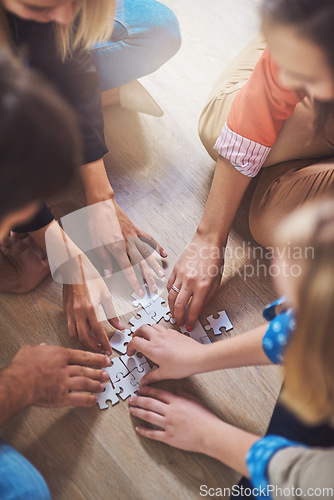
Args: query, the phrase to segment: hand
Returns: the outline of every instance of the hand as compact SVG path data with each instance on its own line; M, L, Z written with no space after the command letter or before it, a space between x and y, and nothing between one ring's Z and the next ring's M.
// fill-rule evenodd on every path
M93 406L97 401L96 396L88 393L96 393L103 392L104 388L103 382L107 382L109 375L100 369L110 365L110 359L103 355L43 344L35 346L28 345L21 348L13 359L11 367L15 368L13 375L25 381L27 388L28 404L51 407L78 406Z
M189 394L183 393L184 397L178 396L163 390L157 389L150 387L141 387L139 391L141 395L130 397L130 414L162 429L158 430L140 426L136 427L136 431L144 437L165 443L171 446L187 451L203 453L207 453L206 438L207 434L211 432L214 424L219 424L220 420L206 408L205 408L201 402Z
M148 358L158 365L157 369L153 370L144 376L141 380L141 385L146 385L160 380L171 379L181 379L199 372L199 361L201 358L204 346L192 339L174 330L166 328L160 325L155 325L151 326L145 325L136 331L127 348L127 355L132 356L136 350L142 353Z
M34 289L50 272L48 262L43 252L31 237L12 233L11 236L7 237L0 246L0 292L26 293Z
M102 278L90 280L81 284L63 285L63 307L68 323L68 330L71 337L77 340L89 349L99 352L104 352L108 355L111 355L111 349L107 334L101 321L98 320L99 313L98 308L101 305L110 324L120 330L124 330L125 326L119 320L114 309L110 292L107 287Z
M89 228L93 245L97 250L97 252L101 266L106 273L112 274L113 264L112 265L111 255L116 259L126 278L135 292L142 297L144 292L139 283L133 266L138 266L143 279L145 280L152 292L157 292L157 287L151 269L161 278L166 275L146 245L158 250L161 256L166 257L167 255L161 246L159 246L155 240L145 232L136 227L112 199L93 204L88 207L90 214L89 219Z
M184 251L174 268L172 273L168 281L167 288L169 293L168 298L170 309L179 326L182 326L187 320L187 330L190 331L194 325L205 304L209 301L219 287L223 272L223 249L216 244L211 243L206 239L196 234L189 246ZM186 318L186 308L190 298L191 301L188 313L188 317ZM173 284L180 292L173 291L172 286Z

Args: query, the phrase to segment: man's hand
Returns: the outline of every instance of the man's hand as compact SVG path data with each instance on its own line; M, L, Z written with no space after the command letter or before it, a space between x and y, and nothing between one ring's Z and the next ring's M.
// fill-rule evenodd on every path
M12 363L6 370L11 369L13 375L18 381L25 382L29 404L41 406L55 407L76 406L83 406L88 407L94 405L97 401L96 396L88 393L96 393L103 392L104 388L103 383L109 379L108 373L100 369L110 365L110 359L104 355L42 344L34 346L29 345L22 347L13 359Z
M143 377L141 381L141 385L146 385L160 380L171 379L180 379L194 374L200 371L200 364L205 346L186 336L174 330L166 328L160 325L155 325L151 326L145 325L136 331L127 348L127 355L132 356L136 350L142 353L148 358L158 365L157 369L153 370Z

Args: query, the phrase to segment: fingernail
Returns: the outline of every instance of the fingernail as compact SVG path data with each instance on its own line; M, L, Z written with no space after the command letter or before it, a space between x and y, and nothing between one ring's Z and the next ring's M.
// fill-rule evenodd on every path
M140 384L140 388L141 388L147 385L147 381L141 381Z
M111 277L112 275L109 269L104 269L104 277L107 279Z
M157 292L158 290L157 286L155 285L153 285L152 290L153 292Z
M125 328L125 325L121 322L118 323L118 328L122 330L126 329Z
M141 289L140 288L138 296L139 295L141 297L143 297L145 294L143 290Z
M102 384L100 384L100 389L101 391L99 392L104 392L105 388L106 387Z
M109 376L108 372L103 372L103 379L107 381L108 379L109 381Z
M159 270L158 273L159 277L164 277L165 275L165 273L161 270Z
M133 402L133 397L130 397L129 400L129 404Z
M105 350L105 354L108 356L111 356L112 352L108 350L106 352Z
M106 356L105 360L106 358L106 366L110 366L111 364L111 359L110 358Z
M189 333L192 329L191 326L187 325L187 330Z
M162 258L163 257L167 257L167 252L163 250L161 253Z

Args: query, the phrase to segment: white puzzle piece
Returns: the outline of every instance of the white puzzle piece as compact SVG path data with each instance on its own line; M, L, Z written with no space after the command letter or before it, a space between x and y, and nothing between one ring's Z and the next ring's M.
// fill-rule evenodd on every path
M118 404L119 400L117 395L118 391L115 390L110 382L109 382L105 384L105 391L101 393L96 393L97 398L97 402L99 406L100 410L109 408L107 401L110 401L112 405Z
M129 371L119 357L115 357L111 359L113 364L109 367L104 368L104 371L107 371L109 375L110 381L114 384L120 380L124 377L129 374Z
M148 362L146 357L144 355L140 356L139 357L137 352L132 356L124 355L120 357L121 360L129 372L132 373L135 369L137 373L141 373L143 375L142 376L152 370Z
M208 330L207 331L211 329L213 330L214 335L218 335L222 333L221 328L225 328L226 332L232 329L233 327L225 311L221 311L215 314L219 316L216 320L212 315L207 318L210 324L206 326L205 325L205 330Z
M116 393L124 400L131 396L135 394L139 387L140 383L141 375L138 381L138 378L132 373L130 373L130 374L114 384Z
M127 349L127 345L131 340L132 339L131 332L129 329L123 330L125 331L116 330L109 342L113 350L114 348L118 353L122 354L126 354Z
M186 328L187 327L180 327L181 333L186 334L187 334L193 339L203 344L207 344L211 343L211 341L204 329L199 321L196 321L196 322L192 330L193 331L188 332Z
M176 320L170 316L170 308L169 308L167 299L161 298L163 297L159 297L156 301L151 303L150 307L145 308L146 312L151 316L155 323L158 323L162 318L166 321L168 321L172 324L175 324Z
M134 326L131 327L131 332L135 332L136 330L142 326L147 324L150 325L154 324L155 322L148 313L144 310L140 310L136 313L138 317L134 316L129 320L129 323Z
M140 306L145 309L150 306L153 302L157 300L159 297L156 293L151 293L146 283L144 286L145 296L141 297L135 292L132 293L132 296L135 300L133 302L134 307L138 307Z

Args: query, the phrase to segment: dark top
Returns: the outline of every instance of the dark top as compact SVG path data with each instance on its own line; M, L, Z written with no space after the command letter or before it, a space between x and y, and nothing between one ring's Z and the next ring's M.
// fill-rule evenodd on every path
M76 49L71 57L63 63L57 53L52 23L41 23L24 20L7 12L7 17L11 34L15 45L24 51L23 55L31 68L39 71L77 111L83 139L84 153L84 160L87 164L103 157L108 151L104 137L104 126L99 85L97 72L93 64L90 50ZM48 209L44 206L39 214L31 221L23 227L15 229L19 232L26 232L36 230L51 222L53 218Z

